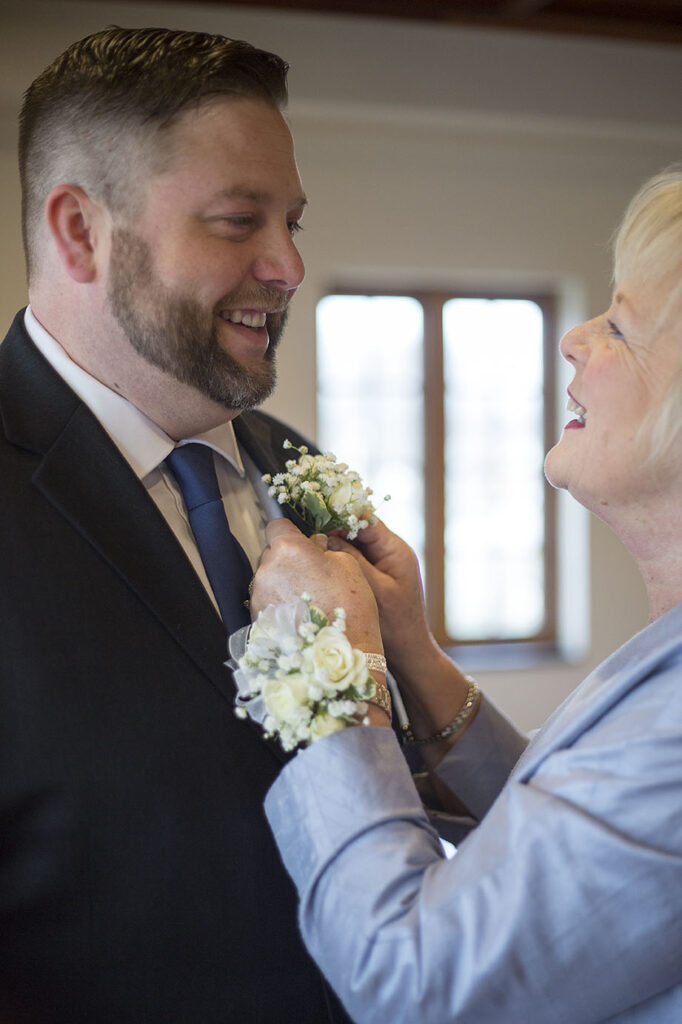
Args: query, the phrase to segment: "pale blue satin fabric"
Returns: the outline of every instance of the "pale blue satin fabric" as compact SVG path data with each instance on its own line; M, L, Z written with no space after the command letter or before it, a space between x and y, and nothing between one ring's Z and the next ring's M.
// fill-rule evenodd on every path
M682 606L678 606L628 642L589 677L539 731L519 758L524 742L488 702L440 768L440 774L482 821L449 861L444 860L438 838L423 811L394 735L387 729L353 728L321 740L289 762L267 796L266 811L285 863L300 892L300 924L305 942L358 1024L513 1024L517 1022L583 1024L608 1020L670 1024L682 1019Z

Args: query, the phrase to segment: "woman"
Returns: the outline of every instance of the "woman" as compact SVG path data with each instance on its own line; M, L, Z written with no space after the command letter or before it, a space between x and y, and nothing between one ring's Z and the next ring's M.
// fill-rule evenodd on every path
M347 607L349 640L366 651L380 652L382 641L403 690L415 737L421 740L433 777L480 821L451 860L444 860L386 716L378 706L370 709L371 728L346 728L315 743L288 763L268 795L265 811L301 898L300 921L305 942L356 1021L377 1024L468 1022L682 1021L682 328L682 172L675 169L649 181L630 204L615 244L615 293L609 311L566 334L560 350L574 370L568 401L574 416L546 460L546 475L610 525L635 557L648 589L651 623L593 672L528 744L437 648L425 624L416 560L405 544L379 524L359 536L364 557L337 539L308 541L287 522L270 524L270 544L254 586L254 609L308 590L323 608Z

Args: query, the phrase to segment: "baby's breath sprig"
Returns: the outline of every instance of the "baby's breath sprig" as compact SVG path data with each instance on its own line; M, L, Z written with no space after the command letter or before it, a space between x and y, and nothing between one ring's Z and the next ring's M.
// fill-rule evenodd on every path
M284 449L293 449L299 453L298 459L290 459L285 463L286 472L273 475L267 474L261 479L269 485L269 495L277 499L278 503L289 505L315 533L328 533L335 529L346 530L349 541L355 539L360 530L376 523L376 508L370 500L372 488L365 488L358 473L349 469L347 464L337 462L336 456L331 452L313 456L305 445L296 448L288 438L283 445ZM383 501L391 499L388 494Z

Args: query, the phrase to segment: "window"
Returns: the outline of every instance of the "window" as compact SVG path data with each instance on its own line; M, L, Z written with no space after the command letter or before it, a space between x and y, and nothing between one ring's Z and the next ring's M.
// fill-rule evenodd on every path
M339 292L323 297L317 308L318 434L322 447L357 468L378 498L389 492L392 498L379 512L388 525L406 539L419 554L431 627L442 645L554 641L554 494L544 481L542 467L553 429L554 302L548 296L435 293L363 294Z

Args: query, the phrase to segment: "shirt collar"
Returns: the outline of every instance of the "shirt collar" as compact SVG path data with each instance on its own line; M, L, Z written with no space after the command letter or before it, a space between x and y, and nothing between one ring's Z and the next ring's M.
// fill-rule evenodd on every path
M25 314L25 324L27 332L42 354L95 416L141 481L162 463L175 446L175 442L156 424L125 398L97 380L74 362L58 342L38 321L28 305ZM182 440L204 443L228 460L241 477L246 475L232 424L228 421L210 430Z

